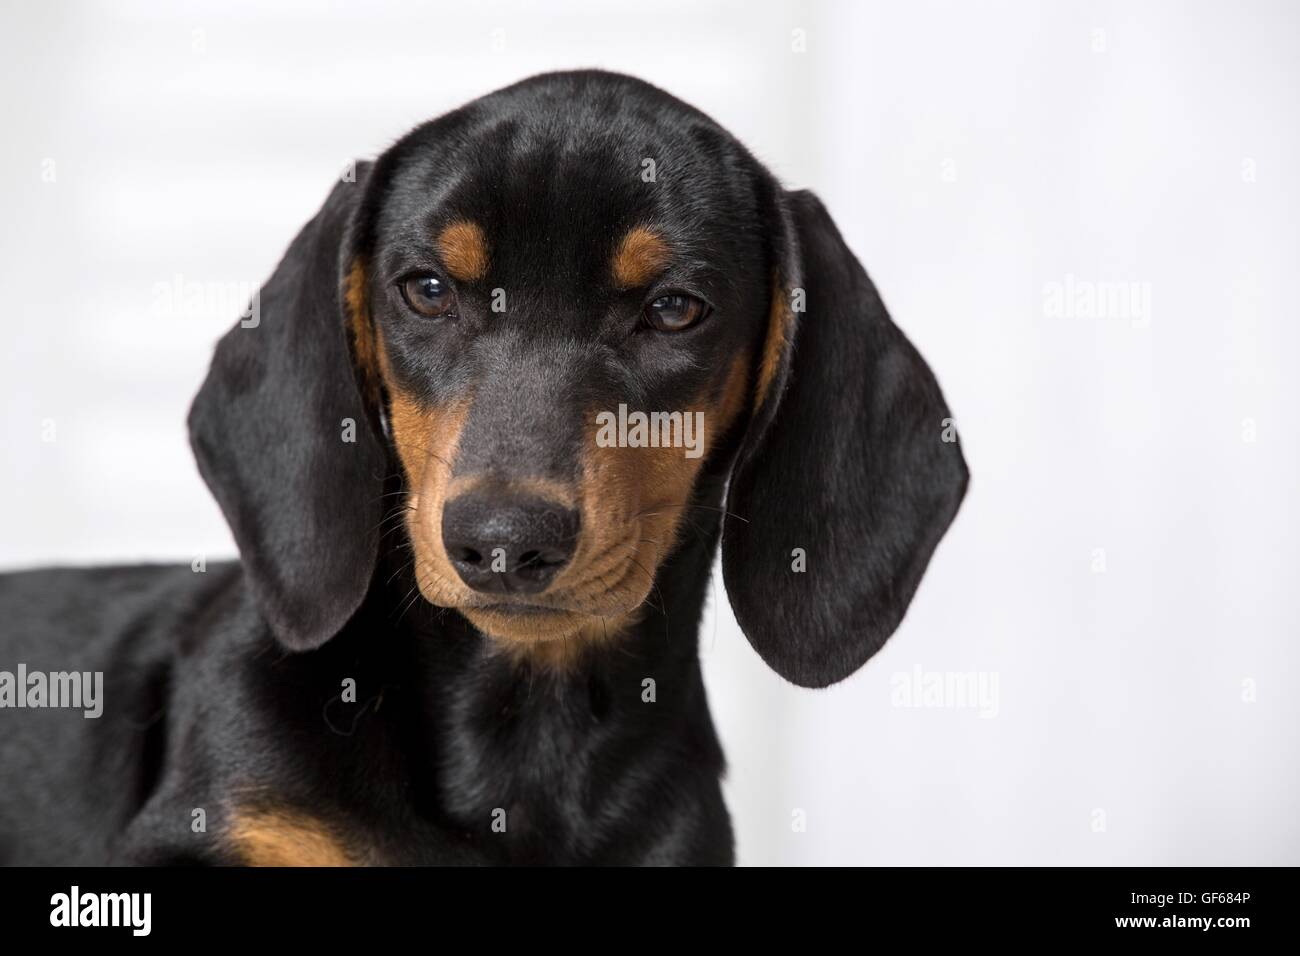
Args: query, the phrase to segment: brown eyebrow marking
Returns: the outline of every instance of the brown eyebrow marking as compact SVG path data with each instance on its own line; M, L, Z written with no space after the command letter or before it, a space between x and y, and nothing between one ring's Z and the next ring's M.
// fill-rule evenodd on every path
M668 245L662 238L643 225L630 230L622 239L614 255L611 266L613 281L619 289L635 288L648 284L667 264L670 252Z
M467 220L458 220L445 227L439 234L437 242L443 263L453 278L462 281L473 281L483 278L487 273L489 261L486 237L481 227Z

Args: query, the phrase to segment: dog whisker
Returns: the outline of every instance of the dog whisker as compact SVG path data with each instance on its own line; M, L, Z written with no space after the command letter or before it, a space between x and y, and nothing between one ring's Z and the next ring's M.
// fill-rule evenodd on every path
M658 509L664 509L664 511L651 511L641 512L631 517L635 519L654 516L661 516L666 510L693 509L706 510L720 513L724 516L734 518L745 523L750 523L751 520L726 509L711 506L687 503L678 505L664 504L652 506Z

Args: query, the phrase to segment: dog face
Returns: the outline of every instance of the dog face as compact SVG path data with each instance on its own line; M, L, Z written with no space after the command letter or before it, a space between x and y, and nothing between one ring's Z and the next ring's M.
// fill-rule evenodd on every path
M779 672L801 684L826 684L855 670L894 629L964 491L967 475L943 400L928 368L889 319L873 288L814 197L784 192L743 147L706 117L653 87L610 73L544 75L494 94L415 130L333 193L261 293L259 327L234 329L223 340L190 419L199 465L230 521L271 629L291 648L313 648L342 627L370 586L384 514L377 478L395 466L404 481L397 509L409 535L418 590L431 604L456 609L488 637L516 644L617 633L640 612L695 503L703 474L730 476L722 550L729 595L750 641ZM816 574L798 567L798 552L825 562Z
M738 146L685 107L662 95L648 117L643 96L573 100L559 83L526 96L496 96L421 130L396 148L365 249L352 264L359 337L373 336L376 374L386 398L394 446L407 482L406 518L420 591L433 604L458 609L482 631L501 640L528 642L585 632L607 635L644 604L661 560L671 551L701 468L746 414L771 291L757 186Z

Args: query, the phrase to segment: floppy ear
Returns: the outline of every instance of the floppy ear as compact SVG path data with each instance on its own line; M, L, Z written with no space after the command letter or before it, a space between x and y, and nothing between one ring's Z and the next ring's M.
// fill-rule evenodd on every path
M899 624L935 548L954 517L966 489L968 474L941 391L927 364L891 320L875 288L818 199L809 192L785 193L775 190L774 252L779 262L768 338L759 374L756 412L733 469L726 510L747 520L727 519L722 545L724 578L738 622L761 657L784 678L803 686L822 687L846 678L876 652ZM799 571L797 549L804 549L806 570Z
M354 259L347 248L370 168L361 165L355 182L338 182L320 212L301 231L244 318L220 340L207 377L189 414L191 442L200 470L233 531L254 596L273 633L292 651L319 647L342 628L365 597L375 566L386 456L359 387L343 287ZM364 287L346 296L364 310Z

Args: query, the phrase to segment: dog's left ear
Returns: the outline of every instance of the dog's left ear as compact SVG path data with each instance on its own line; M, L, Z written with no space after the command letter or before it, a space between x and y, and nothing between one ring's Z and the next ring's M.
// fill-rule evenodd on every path
M351 243L371 167L360 164L354 181L337 183L322 209L300 232L247 313L219 342L207 377L192 406L189 419L192 446L202 475L222 508L237 542L245 572L260 609L277 638L292 651L316 648L340 630L363 601L374 573L386 459L353 355L357 318L348 311L364 309L364 277L356 269Z
M761 657L782 676L801 686L824 687L850 675L881 647L900 622L934 550L955 515L967 487L968 473L942 393L927 364L890 318L876 290L818 199L809 192L785 193L773 184L768 198L773 222L771 252L778 265L767 340L759 369L755 411L731 476L722 544L724 580L739 624Z

